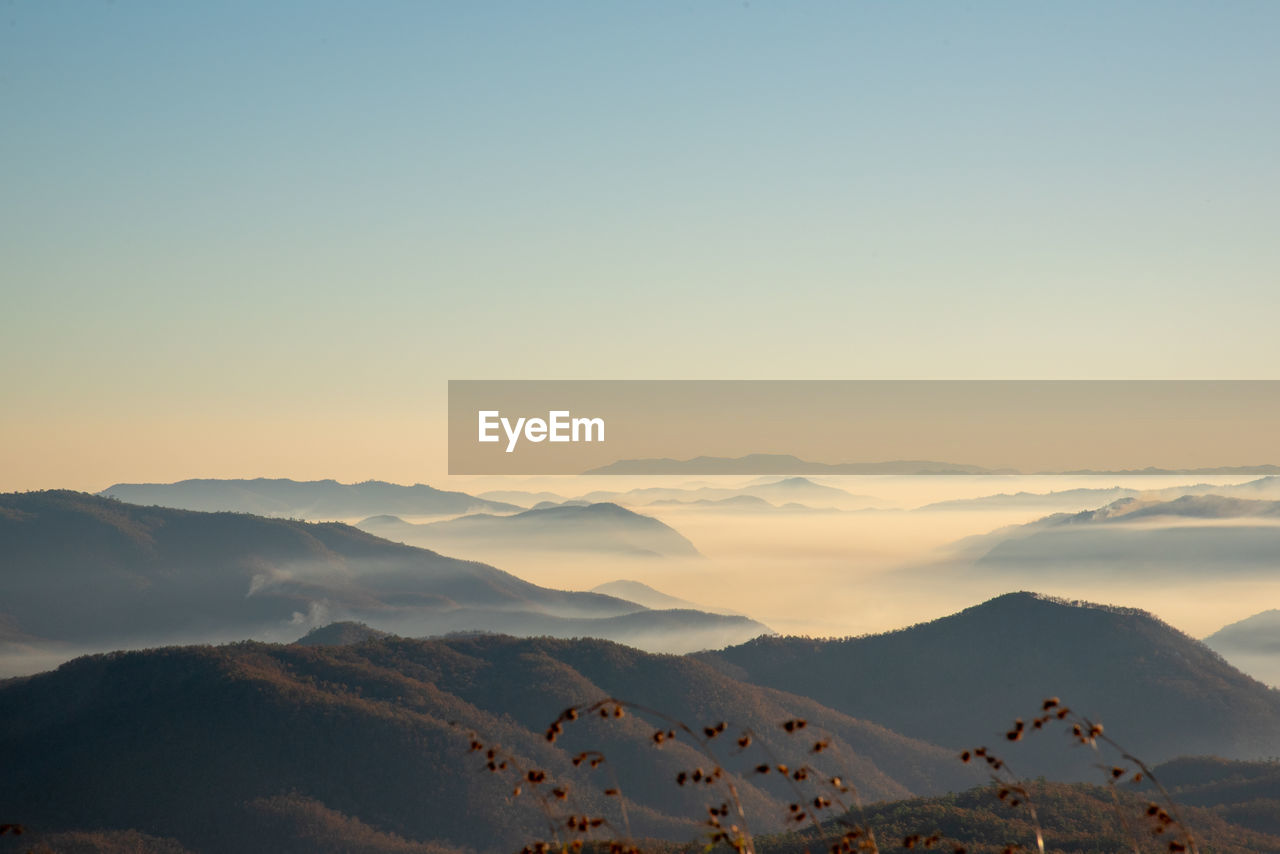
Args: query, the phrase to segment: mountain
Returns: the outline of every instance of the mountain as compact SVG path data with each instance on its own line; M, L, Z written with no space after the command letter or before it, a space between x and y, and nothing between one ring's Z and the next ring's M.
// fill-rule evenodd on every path
M694 506L721 509L761 510L766 511L776 510L777 507L764 499L751 495L742 494L724 498L714 499L709 498L691 499L684 499L670 498L650 501L646 506L652 507L671 506Z
M879 722L905 734L957 749L1002 742L1013 717L1038 714L1042 698L1056 696L1081 713L1106 724L1107 732L1149 763L1187 754L1212 754L1234 759L1271 756L1280 740L1280 694L1233 669L1207 647L1143 612L1059 601L1024 592L1002 596L948 617L887 634L841 640L765 637L701 657L735 677L806 696L853 716ZM1043 733L1016 747L1021 773L1090 779L1093 757Z
M697 609L713 613L728 614L733 613L721 609L709 608L669 595L641 582L630 580L617 580L595 586L590 592L612 596L640 604L652 609Z
M853 496L845 490L816 483L804 477L790 477L771 483L758 484L743 489L744 494L753 496L773 502L828 503L842 503L853 497L863 501L869 500L870 496Z
M1225 627L1204 639L1204 643L1235 666L1254 677L1274 687L1280 687L1280 608L1264 611Z
M1116 487L1104 488L1080 488L1042 493L1019 492L1015 493L1004 493L974 498L944 500L919 507L919 512L942 511L971 511L1034 509L1043 509L1058 512L1074 512L1094 508L1122 498L1133 498L1141 494L1138 490Z
M744 616L713 613L690 609L646 609L611 617L550 617L535 612L473 609L458 609L432 616L430 626L431 635L445 635L478 631L531 637L542 636L561 638L605 638L654 652L681 653L720 648L773 632L768 626Z
M11 625L36 638L85 641L221 630L242 632L270 623L285 623L322 605L325 609L407 616L416 609L467 607L532 611L561 616L614 616L642 609L612 597L545 589L492 567L393 543L340 523L311 523L234 513L208 513L135 505L80 493L55 491L0 495L0 550L7 558L7 569L0 581L0 601Z
M465 854L462 850L437 843L415 843L396 835L378 831L361 822L329 809L319 802L296 793L261 799L244 804L237 815L239 838L247 841L239 850L276 851L303 850L317 854ZM22 836L0 837L0 854L165 854L195 854L174 840L143 834L133 830L45 831L28 829Z
M1148 578L1153 581L1202 576L1206 566L1221 574L1254 575L1270 572L1280 545L1280 502L1200 494L1165 500L1153 498L1124 498L1090 511L1054 514L1027 524L1009 527L953 543L953 551L972 560L972 570L1055 580L1087 578Z
M529 509L540 510L561 506L588 506L593 502L577 499L570 499L561 501L540 501Z
M621 460L584 472L588 475L720 475L749 474L802 475L806 474L907 475L971 474L1018 474L1013 469L990 469L978 466L931 461L906 460L856 463L827 463L807 461L791 455L779 454L752 454L734 458L705 456L684 460L657 458Z
M1036 849L1037 827L1042 832L1047 850L1059 854L1096 854L1100 852L1181 850L1168 847L1177 831L1162 828L1159 834L1151 832L1157 824L1146 815L1152 797L1121 789L1115 792L1103 785L1033 782L1028 789L1035 808L1035 822L1023 802L1011 809L1012 799L1000 800L993 785L959 793L874 805L846 814L844 821L873 829L881 851L902 851L908 848L995 854ZM1218 854L1280 854L1280 836L1224 817L1225 810L1181 805L1178 811L1195 836L1200 851ZM816 844L811 831L755 840L760 854L792 854L828 850L848 827L827 823L826 845ZM942 838L928 846L924 839L935 834ZM901 844L909 837L917 837L910 847Z
M311 523L234 513L210 513L135 505L75 492L0 494L0 552L6 559L0 578L0 621L6 639L0 646L60 641L97 649L198 639L228 639L248 636L293 637L318 624L347 619L418 636L460 630L615 637L634 643L659 642L663 651L686 651L741 641L769 630L749 619L685 611L650 612L641 605L600 594L552 590L534 585L493 567L395 543L340 523Z
M1280 499L1280 476L1271 475L1241 484L1224 487L1217 487L1212 491L1235 497Z
M899 460L876 462L825 463L805 460L788 454L751 454L738 457L701 456L683 460L667 458L624 459L585 471L586 475L919 475L1014 475L1022 473L1012 468L989 468L975 465L923 460ZM1184 469L1164 469L1152 467L1126 470L1080 470L1034 473L1040 475L1060 474L1082 476L1185 475L1189 476L1232 475L1280 475L1280 466L1268 464L1249 466L1231 466Z
M183 847L175 840L156 837L134 831L102 830L90 832L78 831L42 832L28 828L23 834L9 836L0 834L0 851L4 854L107 854L192 854L189 849Z
M306 646L342 646L376 640L390 636L389 633L374 629L362 623L351 621L343 621L316 628L294 642Z
M1174 760L1154 768L1156 777L1178 802L1210 809L1227 820L1263 833L1280 835L1280 760L1250 762L1226 760L1216 757L1194 757Z
M1262 653L1268 653L1280 656L1280 609L1271 609L1226 626L1205 639L1205 643L1212 648L1220 651L1224 649Z
M1146 490L1115 486L1106 488L1077 488L1044 493L1018 492L936 502L919 507L919 511L942 511L1039 509L1059 513L1074 513L1097 508L1126 499L1134 499L1152 503L1169 502L1184 496L1218 496L1230 498L1280 499L1280 477L1268 476L1241 484L1223 485L1200 483Z
M563 503L567 497L548 491L531 492L522 490L492 490L477 494L479 498L494 502L516 505L523 508L530 508L539 503L548 502L555 504Z
M817 774L841 773L869 800L935 793L978 783L982 775L943 750L800 698L735 680L692 658L651 655L604 641L564 641L487 636L434 642L388 638L342 647L241 643L220 647L174 647L80 658L46 674L0 683L0 754L6 758L0 793L7 815L40 832L133 830L201 852L422 851L421 845L505 852L548 834L539 796L554 815L604 815L621 836L621 800L635 835L687 841L697 835L708 804L725 799L724 784L677 786L676 774L713 767L691 734L726 720L724 735L707 745L734 780L755 830L784 828L794 790L777 775L750 774L759 762L809 763ZM620 717L583 714L552 743L544 734L565 708L611 697L655 707L670 719L628 704ZM594 748L607 760L599 770L572 758ZM535 768L550 778L542 787L524 780L522 795L512 791ZM745 729L755 734L753 745L740 752L734 742ZM790 733L781 724L800 717L807 729ZM488 749L506 770L485 771ZM670 729L677 735L657 745L653 733ZM568 787L564 802L550 795L554 786ZM820 738L828 744L820 756L809 749Z
M812 507L796 502L774 504L752 495L740 495L734 497L719 499L709 499L705 498L692 500L668 499L652 501L643 506L651 508L676 507L706 509L725 512L747 513L835 514L845 512L837 508L827 507ZM871 512L876 512L871 508L862 508Z
M596 502L609 501L631 506L654 506L660 504L680 504L727 508L752 502L751 506L758 510L785 509L774 506L775 502L799 503L809 502L833 505L845 509L865 509L877 500L873 496L853 494L845 490L816 483L802 476L759 481L736 487L709 486L661 487L640 487L624 492L600 490L585 494L582 499Z
M1150 466L1142 469L1104 470L1089 469L1047 472L1039 472L1036 474L1049 475L1097 476L1170 475L1205 476L1216 475L1260 475L1269 476L1280 475L1280 466L1269 464L1257 465L1205 467L1197 468L1167 469Z
M330 480L300 482L287 479L196 479L167 484L115 484L98 494L135 504L204 511L234 511L266 516L327 520L360 518L380 514L417 516L454 515L481 512L499 513L519 511L521 507L510 503L480 498L460 492L443 491L423 484L409 486L373 481L356 484L343 484Z
M586 505L570 504L533 509L508 516L478 514L445 521L414 525L394 517L374 517L357 523L357 527L380 536L455 553L491 552L514 549L522 551L585 552L651 557L699 557L694 545L667 524L611 503L596 503Z
M1135 498L1121 499L1096 510L1081 512L1060 521L1064 524L1085 524L1093 522L1131 521L1162 517L1198 519L1243 519L1280 517L1280 501L1273 501L1208 494L1195 495L1184 495L1169 501L1145 501Z

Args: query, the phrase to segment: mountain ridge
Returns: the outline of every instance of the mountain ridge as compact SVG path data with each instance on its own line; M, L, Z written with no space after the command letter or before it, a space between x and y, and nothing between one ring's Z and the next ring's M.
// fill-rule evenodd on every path
M486 636L418 641L392 637L335 647L240 643L217 647L176 647L88 656L36 676L0 684L0 749L10 770L0 781L0 800L35 827L128 827L207 852L273 849L247 844L237 828L248 806L300 795L316 809L394 838L490 851L518 845L545 834L537 804L511 796L516 773L486 773L483 754L468 753L468 738L499 747L521 768L540 768L571 787L574 808L617 818L616 803L601 792L608 780L569 760L592 747L607 753L638 834L685 841L695 835L705 795L673 784L676 773L708 761L683 735L657 746L652 732L670 725L635 706L621 719L584 716L553 743L543 733L565 706L621 697L655 704L698 727L727 717L777 753L804 752L809 741L790 738L777 723L801 713L830 734L829 760L874 799L974 784L981 778L947 751L822 707L814 701L735 681L691 657L653 655L612 643ZM789 789L774 777L749 776L755 753L735 757L726 743L723 760L760 827L785 827ZM294 838L274 851L311 851L309 840Z
M567 503L548 507L537 507L509 515L473 514L444 521L414 524L395 517L370 517L355 524L358 528L386 537L403 537L405 542L437 550L443 549L464 553L476 549L480 554L503 550L538 551L593 552L641 557L701 557L695 546L674 528L658 519L630 510L611 501L586 504Z
M437 489L425 484L407 486L374 480L346 485L332 479L301 481L283 478L225 479L207 478L183 480L171 483L117 483L96 494L142 505L152 505L210 512L222 511L245 512L266 516L280 516L330 520L362 517L386 513L401 515L455 515L472 512L514 512L523 508L510 503L485 499L464 493Z
M653 612L635 603L601 594L547 589L494 567L382 539L343 523L297 521L230 512L213 513L137 505L71 491L0 494L0 553L6 554L7 569L0 577L0 618L7 644L66 642L95 648L172 643L196 638L223 640L259 635L293 639L310 627L348 618L403 634L424 635L459 630L522 630L531 634L587 635L602 631L632 643L688 641L692 646L677 651L705 648L767 632L768 628L746 618L682 611Z
M1280 743L1280 693L1239 672L1208 647L1141 610L1079 603L1024 592L1007 594L948 616L883 634L835 640L765 637L699 657L721 663L732 676L807 696L859 718L882 722L905 734L958 749L977 746L999 736L1014 715L1034 713L1043 697L1058 696L1082 713L1103 720L1138 755L1155 762L1189 753L1215 754L1231 758L1256 758ZM1024 748L1053 773L1089 778L1088 763L1062 755L1043 742ZM1147 717L1151 709L1162 709L1157 720Z

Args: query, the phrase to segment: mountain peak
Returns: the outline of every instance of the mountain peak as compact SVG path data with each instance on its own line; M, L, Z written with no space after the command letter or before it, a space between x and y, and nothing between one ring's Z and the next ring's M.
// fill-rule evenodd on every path
M362 622L352 621L339 621L312 630L294 642L302 646L343 646L390 637L389 633L375 629Z
M1162 761L1180 754L1203 753L1234 757L1261 755L1280 738L1280 695L1228 665L1216 652L1145 611L1063 599L1020 590L991 599L960 612L889 633L828 641L794 638L763 638L710 655L756 683L807 695L844 712L894 727L903 733L957 748L985 742L1009 716L1036 710L1044 697L1059 696L1090 719L1120 724L1126 746L1146 760ZM1087 776L1087 764L1077 757L1063 757L1048 744L1027 747L1056 768Z

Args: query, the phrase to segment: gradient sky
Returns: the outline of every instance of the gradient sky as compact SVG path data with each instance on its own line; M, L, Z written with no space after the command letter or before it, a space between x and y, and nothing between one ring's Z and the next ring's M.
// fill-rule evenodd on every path
M1273 2L455 2L76 2L7 0L0 12L0 489L104 487L113 481L256 475L412 481L445 472L444 403L448 378L1277 378L1280 302L1280 110L1280 4Z

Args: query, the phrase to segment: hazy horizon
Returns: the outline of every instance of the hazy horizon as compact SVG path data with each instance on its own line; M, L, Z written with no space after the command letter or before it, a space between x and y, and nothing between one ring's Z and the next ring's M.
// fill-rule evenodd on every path
M1146 610L1196 638L1280 604L1280 582L1274 574L1274 553L1252 555L1223 540L1216 567L1168 565L1152 570L1140 546L1126 546L1133 569L1109 561L1100 575L1093 563L1058 564L1052 551L1022 559L1021 570L1013 573L976 561L1023 526L1053 514L1101 507L1115 502L1117 490L1143 495L1147 503L1170 500L1178 494L1241 494L1232 488L1273 480L1242 475L1189 478L1177 475L931 476L846 475L803 478L579 476L451 478L429 485L476 495L494 493L530 507L551 491L557 500L617 501L634 512L663 521L694 544L701 557L644 558L604 551L599 539L585 551L565 551L521 539L494 542L445 540L405 540L458 558L479 560L546 588L585 591L607 582L632 579L710 610L744 614L783 634L836 637L881 633L944 616L999 595L1019 590ZM1250 524L1280 533L1280 518L1251 519L1160 518L1107 526L1105 533L1152 530L1216 532ZM695 503L766 489L784 480L810 484L789 511L786 492L759 507ZM323 622L353 618L349 612L325 606L322 614L253 636L286 641ZM402 516L408 522L429 522L464 514ZM1280 501L1280 483L1258 496ZM976 537L988 538L976 547L965 545ZM396 541L404 535L373 530ZM995 495L1007 498L974 504ZM361 517L336 518L355 524Z
M1269 36L1280 24L1280 8L1264 1L1158 7L1142 1L1046 7L997 2L942 9L905 4L675 4L630 8L580 5L364 6L283 2L214 5L21 3L8 7L0 34L0 99L11 128L0 140L0 175L11 201L0 213L0 253L5 259L0 358L14 366L0 423L0 489L98 488L123 480L165 482L198 475L438 481L446 471L445 382L450 379L1274 379L1278 256L1269 225L1280 212L1280 122L1271 106L1280 76Z
M1280 851L1280 475L617 475L626 460L784 454L827 463L933 460L958 466L1033 471L1280 466L1280 109L1280 4L1274 0L869 2L749 0L378 2L347 0L9 0L0 10L0 700L0 851L448 854L702 846L762 854L849 849ZM592 589L625 579L690 606L654 608ZM569 409L603 434L563 443L552 425ZM450 454L454 431L482 451L485 467ZM610 468L608 475L461 475ZM776 381L787 398L734 395ZM507 443L486 432L501 409ZM662 382L670 399L636 392Z

